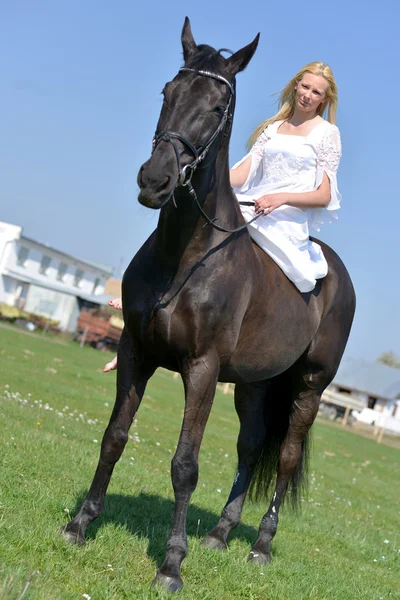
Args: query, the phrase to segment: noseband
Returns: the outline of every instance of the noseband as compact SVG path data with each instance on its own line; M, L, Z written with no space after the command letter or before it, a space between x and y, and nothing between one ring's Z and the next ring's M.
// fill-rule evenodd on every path
M203 210L199 202L195 191L191 182L192 177L199 164L203 161L215 140L225 129L227 122L232 122L231 104L235 93L234 87L230 81L221 75L206 71L182 67L179 72L185 71L212 78L222 82L228 86L230 91L230 95L219 124L205 145L198 149L188 140L180 134L172 131L163 131L153 137L152 148L152 153L161 141L171 142L177 159L178 167L178 181L176 187L188 187L189 194L193 197L202 215L206 220L206 225L209 224L218 230L227 233L235 233L244 229L264 213L259 214L250 221L235 229L231 230L220 227L214 222L218 218L210 219ZM193 161L182 168L180 158L179 149L175 140L182 142L190 151L194 157Z

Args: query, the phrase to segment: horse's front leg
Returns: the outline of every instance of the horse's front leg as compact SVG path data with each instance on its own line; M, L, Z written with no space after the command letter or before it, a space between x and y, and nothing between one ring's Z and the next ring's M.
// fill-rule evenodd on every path
M175 496L175 506L172 526L167 545L166 557L163 564L156 574L153 584L160 583L170 591L176 591L181 588L183 584L180 574L181 563L187 554L188 548L186 530L186 519L189 502L192 494L196 487L198 478L198 456L202 439L214 397L220 366L218 357L212 352L205 356L187 361L182 371L182 375L185 391L185 408L181 432L176 452L171 465L172 482Z
M223 550L227 548L227 538L231 531L239 524L243 506L253 473L262 451L266 433L264 412L268 387L268 383L263 381L249 384L236 384L235 389L235 407L240 420L240 428L237 445L238 459L238 468L231 492L227 502L222 512L220 520L214 529L202 540L201 544L212 549Z
M141 401L147 381L154 371L154 367L138 361L135 355L133 341L125 329L119 343L118 356L117 389L115 405L107 428L103 437L98 465L89 491L78 513L72 521L62 528L61 533L70 541L81 544L85 543L85 533L88 526L101 512L106 491L115 465L122 453L128 438L128 432Z

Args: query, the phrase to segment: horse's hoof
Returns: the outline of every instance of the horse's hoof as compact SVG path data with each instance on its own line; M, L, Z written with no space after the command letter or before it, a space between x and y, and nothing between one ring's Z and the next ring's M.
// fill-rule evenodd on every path
M86 540L84 536L79 532L69 531L68 529L68 525L67 525L60 527L59 533L67 542L71 544L84 545Z
M227 544L222 540L212 536L208 535L204 537L200 543L200 545L214 550L226 550L227 548Z
M255 549L251 550L248 556L248 562L261 565L267 564L271 562L272 558L270 553L266 554L259 551L259 550Z
M180 590L183 586L183 580L179 577L172 577L164 575L158 571L152 583L152 587L159 585L163 586L168 592L176 592Z

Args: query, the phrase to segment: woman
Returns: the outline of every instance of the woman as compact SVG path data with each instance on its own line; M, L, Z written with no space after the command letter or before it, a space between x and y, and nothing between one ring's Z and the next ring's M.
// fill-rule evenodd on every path
M336 175L341 155L341 144L339 131L334 123L337 105L337 86L330 67L323 62L312 62L301 69L286 86L280 96L278 113L264 122L254 131L249 140L250 152L230 170L230 181L238 199L244 219L248 222L254 218L255 213L261 215L247 227L251 237L281 268L302 294L314 290L317 279L323 278L327 273L328 267L320 246L309 239L309 228L319 230L320 226L337 218L336 212L340 207L340 195L337 188ZM102 369L107 372L116 368L118 362L116 357ZM109 303L116 308L122 309L121 300L117 299ZM327 111L328 121L322 116Z
M331 69L325 63L315 62L307 65L296 74L281 93L278 113L257 128L249 140L251 151L230 172L231 183L241 205L242 214L247 222L254 218L254 211L264 215L249 225L250 236L282 269L287 276L303 294L313 290L317 280L327 275L327 264L319 245L309 240L309 228L319 229L322 223L337 219L336 211L340 208L340 196L337 188L336 175L341 155L341 146L339 130L334 123L337 104L337 88ZM328 122L321 117L326 109L328 113Z

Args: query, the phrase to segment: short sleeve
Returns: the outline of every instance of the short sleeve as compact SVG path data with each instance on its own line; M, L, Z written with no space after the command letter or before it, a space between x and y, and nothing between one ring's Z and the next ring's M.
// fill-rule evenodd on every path
M270 137L266 128L260 135L251 149L249 153L244 156L240 161L235 164L232 168L238 168L249 156L252 159L249 174L244 184L239 188L234 188L234 192L237 194L243 194L253 187L257 186L262 177L262 159L264 148Z
M313 211L313 216L308 225L316 231L320 230L321 225L337 220L338 216L336 212L340 209L341 195L338 189L337 177L337 173L342 153L340 133L336 125L331 124L323 134L317 147L317 168L316 173L315 190L322 184L324 172L328 177L330 181L331 198L328 206Z

